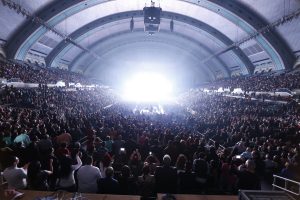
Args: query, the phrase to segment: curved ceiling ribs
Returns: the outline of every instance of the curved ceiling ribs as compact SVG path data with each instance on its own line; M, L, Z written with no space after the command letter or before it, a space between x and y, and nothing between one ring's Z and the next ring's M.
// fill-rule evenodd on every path
M246 32L250 34L257 31L259 29L268 25L268 24L263 18L258 15L253 11L241 3L235 0L231 1L217 0L183 0L183 1L192 3L206 8L221 15L239 26ZM277 33L273 31L267 32L262 35L257 35L256 40L270 57L274 64L276 69L279 70L287 68L287 69L291 68L294 62L295 58L291 50L286 43Z
M129 30L127 31L123 31L115 33L112 35L102 38L93 44L89 48L89 49L94 50L100 44L104 42L117 37L121 35L129 33L130 35L131 31ZM172 35L176 35L176 37L179 37L191 42L191 43L195 44L203 50L211 54L213 53L209 48L205 46L201 43L200 42L195 40L180 33L174 32L173 31ZM80 60L87 56L89 56L88 53L85 52L81 54L74 59L69 66L71 69L76 67L76 64L81 62L80 61ZM230 73L226 67L223 67L227 65L220 59L219 58L215 59L220 63L220 67L221 65L225 71L226 69L225 73L228 75L230 75ZM159 31L162 33L170 33L170 31L164 30ZM141 31L145 31L142 29L134 29L134 32ZM86 68L88 68L91 63L86 65ZM184 46L182 45L178 47L181 48ZM196 54L194 53L190 52L192 53L190 54ZM101 54L102 56L102 51Z
M127 12L119 13L107 16L96 20L82 27L71 34L70 35L71 38L77 41L86 37L83 35L91 35L91 32L95 32L97 28L98 28L108 23L113 22L119 20L131 18L132 16L137 17L143 17L143 11L129 11ZM163 12L161 16L164 19L174 19L175 21L179 21L185 23L202 30L206 32L219 40L226 45L231 45L233 42L226 36L214 28L205 23L195 19L180 14L169 12ZM60 42L51 52L46 59L47 66L51 66L51 65L54 60L66 47L71 46L70 44L64 42ZM254 71L254 67L249 59L243 52L240 48L232 49L234 53L235 53L245 66L241 66L247 68L248 72ZM224 65L223 73L224 71L226 75L230 75L229 69ZM211 54L214 52L210 52Z
M127 45L132 43L147 42L155 42L169 45L171 46L172 45L187 52L191 55L198 58L199 62L201 62L201 60L197 54L197 52L194 52L187 48L188 45L184 45L178 42L170 41L169 43L168 41L164 39L149 38L145 39L144 37L142 38L131 39L119 42L113 45L109 45L109 48L101 48L102 50L100 52L101 56L105 55L107 53L115 48L116 48ZM91 45L90 49L92 50L99 49L99 45L103 43L117 38L121 35L130 35L131 31L129 29L128 31L124 31L118 32L112 35L102 38L98 41ZM78 69L78 65L75 64L82 62L80 61L83 60L87 60L84 58L89 56L89 54L87 53L82 53L82 54L74 59L70 65L72 69ZM204 46L200 43L179 33L172 33L177 37L181 37L198 46L202 49L209 52L210 53L208 48ZM216 78L214 72L211 68L207 67L199 66L211 77ZM84 68L80 70L86 71L88 70L95 61L95 60L87 64L84 61L85 65ZM144 29L134 29L135 34L136 33L140 33L144 32ZM167 35L171 31L161 30L160 32ZM223 68L224 64L225 65L222 60L217 60Z
M182 1L206 8L224 17L230 21L240 26L246 33L251 33L268 24L248 8L236 1L208 0L180 0ZM6 48L9 57L24 60L26 54L32 45L36 43L40 37L48 31L46 28L39 26L32 21L28 21L9 39ZM59 1L55 1L46 8L37 13L38 16L52 26L54 26L64 20L65 18L77 13L92 6L107 2L109 0L88 0L84 1L80 0L63 0ZM276 69L281 69L288 68L294 60L294 57L290 50L280 36L272 31L259 35L256 39L257 41L268 54L271 58L275 65ZM232 49L239 58L244 57L243 60L248 59L240 49ZM253 65L247 65L250 63L245 63L250 73L253 73L254 69ZM167 18L166 14L162 15ZM186 17L185 15L180 17Z
M182 50L189 53L192 56L200 62L201 60L197 54L189 49L189 47L185 46L184 46L179 42L168 42L167 40L161 39L158 40L150 37L146 39L143 37L135 36L134 38L130 38L126 40L122 40L117 42L117 43L110 44L109 43L108 48L102 48L100 47L102 49L101 54L101 56L105 56L108 53L119 48L121 48L128 45L133 45L136 43L145 42L162 44L166 46L172 46ZM121 39L117 36L119 35L126 36L132 35L130 31L123 31L106 37L102 39L101 39L94 44L92 45L91 49L99 48L99 45L106 41L106 42L111 40L109 39ZM195 71L195 72L200 73L199 68L201 68L207 76L209 76L211 80L214 80L216 77L214 72L211 68L202 66L200 65L201 66L197 66L197 68L193 67ZM89 64L84 66L83 72L85 72L89 70L96 62L95 60L91 60ZM137 33L142 33L143 36L144 29L135 29L133 30ZM83 55L77 58L82 60ZM161 31L166 33L168 31ZM72 61L75 62L77 61Z

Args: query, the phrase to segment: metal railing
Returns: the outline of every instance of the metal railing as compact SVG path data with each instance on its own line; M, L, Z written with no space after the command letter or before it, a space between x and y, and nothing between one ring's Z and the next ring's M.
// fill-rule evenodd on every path
M85 136L83 137L77 141L77 142L81 143L87 140L87 136Z
M223 153L226 148L222 145L219 145L219 148L217 149L217 153ZM209 139L209 141L213 143L215 146L216 141L212 139ZM199 132L196 132L200 135L201 135L201 138L202 136L205 140L205 135Z
M287 192L297 196L298 198L300 195L300 182L299 182L289 179L276 175L273 175L273 182L272 186L274 191L277 187L279 189ZM277 180L280 180L281 183L284 182L284 186L282 185L278 185Z

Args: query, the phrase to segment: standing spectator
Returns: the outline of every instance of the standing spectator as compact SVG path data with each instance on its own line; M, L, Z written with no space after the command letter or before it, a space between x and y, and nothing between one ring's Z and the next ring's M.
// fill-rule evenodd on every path
M164 193L176 193L177 185L177 171L175 167L170 166L171 162L171 159L169 155L165 155L163 158L163 166L159 166L157 167L155 172L156 188L157 192Z
M186 162L187 162L187 158L184 154L180 154L177 159L176 163L177 173L179 174L181 172L185 172Z
M136 181L135 177L131 174L131 171L129 167L130 166L124 165L121 170L121 174L118 179L118 180L120 184L120 194L127 195L135 195L136 193L136 189L137 189L136 185Z
M11 189L25 189L27 186L27 180L26 182L27 174L27 170L28 164L27 164L22 168L18 168L19 160L18 158L13 156L10 161L10 167L6 168L3 173L3 175L8 184L8 188Z
M205 153L201 152L199 155L199 158L196 158L193 163L193 169L195 173L196 179L195 179L200 189L201 188L203 190L205 185L207 181L209 170L209 165L205 159Z
M120 187L119 182L115 179L114 178L114 169L112 167L108 167L105 171L106 177L99 180L98 187L98 192L104 194L119 194L120 192Z
M60 171L59 173L57 187L60 189L62 189L70 192L74 192L76 189L75 179L74 174L75 170L76 170L81 166L82 162L79 156L79 155L76 156L77 162L77 164L76 165L72 165L72 161L70 157L66 156L61 157L60 160Z
M87 193L97 193L98 188L97 185L98 182L101 177L101 173L99 169L99 168L92 166L93 162L93 161L92 157L88 156L87 155L86 161L85 159L86 164L78 169L77 174L78 188L78 192Z
M260 179L256 173L255 170L255 162L252 160L247 160L245 166L246 168L244 169L246 170L240 171L237 173L238 177L237 187L238 189L249 190L260 190L261 188L260 183Z
M26 148L30 143L31 141L28 135L26 130L25 130L14 139L14 143L22 143Z
M151 175L150 172L150 168L148 164L147 164L143 167L142 171L142 175L138 177L138 181L137 182L139 190L139 195L141 195L143 197L151 197L155 196L155 179L154 175Z
M250 147L248 147L247 146L246 151L244 151L241 155L241 157L245 160L251 159L252 157L252 151Z
M51 176L52 172L53 174L53 167L50 168L52 169L51 171L46 170L42 170L41 165L42 164L38 161L33 161L28 165L27 178L28 188L34 190L40 190L42 191L49 190L48 179L50 174ZM52 166L52 162L51 165Z
M68 133L67 133L65 129L64 129L62 133L61 134L57 136L55 140L57 144L67 143L65 144L69 145L70 144L72 140L72 136Z

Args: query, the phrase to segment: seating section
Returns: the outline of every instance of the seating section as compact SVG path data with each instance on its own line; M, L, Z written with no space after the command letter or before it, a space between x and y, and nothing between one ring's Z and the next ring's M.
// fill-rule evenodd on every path
M69 83L80 83L84 85L88 85L94 83L94 82L85 77L80 74L72 72L65 70L52 68L34 67L24 64L23 65L15 63L9 62L0 61L0 78L5 78L8 80L12 78L18 78L22 80L23 82L27 83L50 84L54 84L58 82L59 81L63 81Z
M236 77L228 79L223 79L204 85L204 86L209 88L212 89L217 89L221 87L226 88L240 88L245 91L262 91L266 92L273 91L280 88L286 88L291 90L300 88L300 71L293 73L282 73L278 74L274 73L261 74L257 75L249 76Z

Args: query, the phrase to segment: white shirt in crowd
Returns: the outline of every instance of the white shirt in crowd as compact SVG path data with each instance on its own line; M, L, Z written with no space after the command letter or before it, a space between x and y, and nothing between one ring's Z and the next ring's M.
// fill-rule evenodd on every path
M3 177L4 177L8 184L8 188L11 189L25 189L27 185L26 179L27 177L27 171L22 168L14 167L9 167L5 169L3 173Z
M101 178L101 174L100 169L91 165L85 165L80 168L77 173L78 187L78 192L87 193L97 193L98 189L97 184L98 180Z

